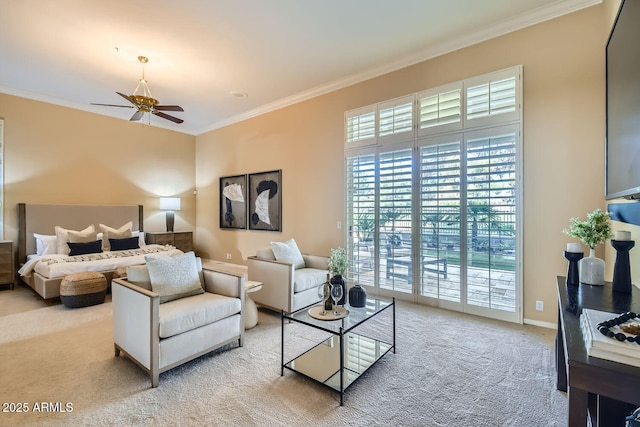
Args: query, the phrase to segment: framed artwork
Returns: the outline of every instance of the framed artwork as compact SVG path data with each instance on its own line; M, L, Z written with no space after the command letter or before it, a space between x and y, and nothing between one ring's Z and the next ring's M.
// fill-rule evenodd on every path
M237 176L220 177L220 229L246 229L247 221L246 175L235 175Z
M282 208L281 170L272 171L248 174L248 194L249 208L248 229L253 230L282 231Z

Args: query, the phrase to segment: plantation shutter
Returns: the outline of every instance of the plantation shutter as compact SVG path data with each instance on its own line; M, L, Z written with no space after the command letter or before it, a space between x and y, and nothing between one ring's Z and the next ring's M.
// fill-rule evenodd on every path
M386 143L394 141L402 141L410 139L414 135L413 122L413 114L414 96L412 95L378 104L378 114L379 118L378 133L380 143Z
M446 132L461 129L462 125L462 83L454 83L418 93L418 121L419 125L418 132L419 135L427 135Z
M412 148L379 153L379 229L380 287L410 293L412 288L406 286L398 287L399 279L411 282L412 268L412 214L413 152Z
M460 281L460 273L450 268L445 280L444 275L436 273L445 267L432 261L442 259L460 259L461 247L460 225L461 219L461 166L462 158L461 135L453 135L429 141L430 145L420 147L420 196L421 204L420 213L421 255L423 260L432 262L430 269L422 273L420 295L457 302L461 302ZM455 282L457 286L446 285Z
M516 79L519 79L519 75L514 75L513 69L494 73L465 81L466 106L465 111L465 128L475 127L514 121L519 119L519 94L517 90Z
M374 284L373 274L368 276L365 273L373 271L374 267L376 209L376 157L374 153L351 156L346 159L346 221L348 229L348 236L346 245L349 269L347 276L348 280L370 285Z
M374 144L376 141L376 115L375 106L369 106L350 111L345 114L345 148L354 146Z
M503 291L509 287L505 281L508 276L505 271L515 271L516 267L515 251L516 247L516 192L517 188L516 169L517 127L512 126L469 133L467 141L467 184L466 188L467 210L467 252L469 260L474 261L468 265L468 274L472 274L475 268L470 265L480 265L489 272L482 298L478 298L472 291L467 294L467 303L501 310L514 311L516 306L516 293Z

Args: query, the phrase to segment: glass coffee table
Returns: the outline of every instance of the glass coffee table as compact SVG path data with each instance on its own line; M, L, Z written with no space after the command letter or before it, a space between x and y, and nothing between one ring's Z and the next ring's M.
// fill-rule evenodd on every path
M281 373L283 377L285 368L306 376L340 393L340 405L343 405L345 390L379 360L390 351L396 352L395 339L395 298L389 301L372 298L367 298L365 307L355 308L346 304L344 308L349 311L348 315L337 320L320 320L311 316L308 311L315 306L306 307L290 314L282 312L281 341ZM289 361L285 361L285 322L295 322L330 333L330 337ZM391 343L384 340L359 334L354 331L358 327L389 309L391 310Z

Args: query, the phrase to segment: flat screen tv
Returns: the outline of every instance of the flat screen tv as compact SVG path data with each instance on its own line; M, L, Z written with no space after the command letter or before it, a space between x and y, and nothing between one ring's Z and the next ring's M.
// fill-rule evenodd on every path
M605 198L610 199L617 198L640 199L640 0L623 0L620 7L606 46L606 127Z

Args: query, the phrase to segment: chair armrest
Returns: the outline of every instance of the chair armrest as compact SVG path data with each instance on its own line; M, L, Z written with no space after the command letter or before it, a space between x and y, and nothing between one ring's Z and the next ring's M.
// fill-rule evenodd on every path
M240 298L244 299L245 291L245 275L232 273L224 271L216 270L214 266L203 268L204 286L206 292L232 297Z
M112 298L113 322L114 328L113 332L115 344L135 359L147 369L152 369L152 361L157 360L152 353L157 350L157 345L155 351L153 344L158 342L159 326L159 294L149 291L123 279L114 279L111 286Z
M326 256L322 256L306 254L302 254L303 258L305 262L305 266L308 268L314 268L324 270L328 270L328 262L329 258Z
M263 288L256 292L252 293L251 297L257 303L275 309L290 312L293 304L293 288L294 266L288 263L251 256L247 258L249 280L263 282Z

